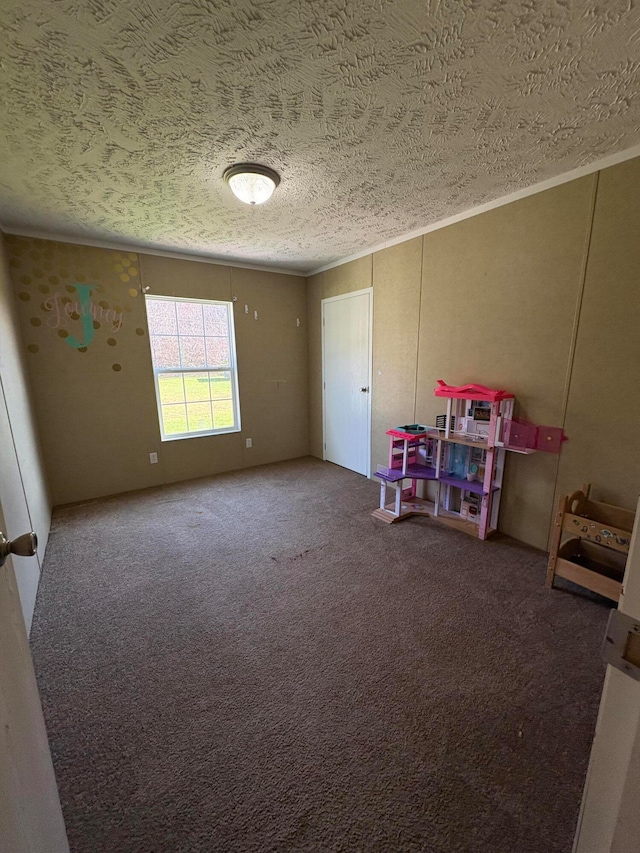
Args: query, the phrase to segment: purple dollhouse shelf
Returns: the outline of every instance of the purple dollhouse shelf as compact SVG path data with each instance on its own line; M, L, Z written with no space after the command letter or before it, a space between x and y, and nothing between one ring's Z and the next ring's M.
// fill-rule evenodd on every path
M478 481L470 481L444 475L437 477L435 468L419 464L407 465L406 475L399 469L386 469L383 471L379 470L373 475L390 483L406 479L439 481L444 484L465 490L472 493L480 495L485 495L482 482ZM494 486L491 491L495 491L500 487Z
M397 482L403 479L411 479L436 480L436 475L435 468L419 464L412 464L407 466L407 471L404 475L401 469L393 469L387 468L374 472L374 476L389 482Z
M465 490L472 493L480 495L485 495L488 493L484 491L482 482L478 481L470 481L463 479L441 475L439 481L444 484ZM492 491L495 491L500 487L496 486L492 486Z
M390 483L397 482L405 478L400 469L394 469L386 468L384 471L378 470L373 473L373 476Z
M411 464L407 466L407 472L406 476L413 479L434 480L436 479L436 471L433 467L420 464Z

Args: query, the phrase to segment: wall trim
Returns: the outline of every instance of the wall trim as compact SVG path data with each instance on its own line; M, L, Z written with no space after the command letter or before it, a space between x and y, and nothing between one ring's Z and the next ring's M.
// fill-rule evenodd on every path
M205 256L184 252L137 246L129 243L121 243L97 239L77 237L0 224L0 232L13 235L102 248L118 251L127 251L157 256L287 275L306 278L429 233L571 181L640 156L640 144L586 164L585 165L448 217L397 237L369 247L358 252L307 271L228 260L212 256Z
M309 277L404 242L516 201L577 179L633 158L640 156L640 144L594 161L591 163L522 189L438 221L398 237L373 246L343 258L321 266L304 274Z
M308 274L303 271L235 261L193 254L186 252L173 251L156 248L142 247L127 243L121 243L89 238L76 237L46 232L25 228L14 228L0 224L0 232L5 234L93 247L119 251L124 251L170 258L259 271L268 272L306 278Z

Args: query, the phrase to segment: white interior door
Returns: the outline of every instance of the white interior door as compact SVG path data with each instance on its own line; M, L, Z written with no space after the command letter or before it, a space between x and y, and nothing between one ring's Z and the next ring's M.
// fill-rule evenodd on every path
M366 476L370 475L371 381L372 306L372 289L367 289L322 301L323 331L323 375L324 459Z
M47 738L12 561L10 558L0 571L0 850L12 853L68 853L68 846ZM0 530L6 531L5 523L0 506Z
M618 669L608 665L606 675L574 846L574 853L636 853L640 848L640 683ZM624 590L617 609L640 622L640 504L639 500L623 585Z
M13 539L34 529L27 504L6 403L3 384L0 377L0 505L2 506L6 527L2 529L8 539ZM30 629L40 575L39 557L27 558L17 556L13 558L24 619L28 633Z

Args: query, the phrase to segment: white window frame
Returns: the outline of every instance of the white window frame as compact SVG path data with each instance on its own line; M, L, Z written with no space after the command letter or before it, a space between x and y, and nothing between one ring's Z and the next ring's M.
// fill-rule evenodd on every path
M241 426L237 362L233 303L222 300L210 300L185 297L174 297L152 294L145 294L145 309L149 301L154 301L184 303L195 303L215 305L223 305L227 307L229 348L230 352L230 364L224 367L216 368L181 367L173 368L156 367L153 363L153 353L151 342L153 334L147 314L147 322L149 334L149 344L152 361L159 427L162 442L169 441L240 432ZM232 401L235 426L226 428L165 434L159 383L159 375L164 374L191 374L194 373L231 373ZM181 338L178 332L177 337Z

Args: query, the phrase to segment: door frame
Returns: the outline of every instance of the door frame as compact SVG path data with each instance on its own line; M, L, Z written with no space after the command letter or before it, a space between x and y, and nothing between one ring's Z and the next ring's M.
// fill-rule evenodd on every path
M638 817L638 804L640 800L637 783L640 760L640 682L608 664L574 842L573 853L623 853L635 848L640 821ZM634 524L618 610L640 621L640 499L637 505Z
M322 458L326 462L326 397L325 392L326 388L325 381L325 304L363 295L368 295L369 321L369 341L367 359L368 357L368 372L367 381L369 390L367 404L366 466L366 477L371 479L371 436L372 414L372 398L373 394L372 383L373 341L373 286L359 290L349 292L336 296L321 299L321 335L322 357L322 435L323 449Z

